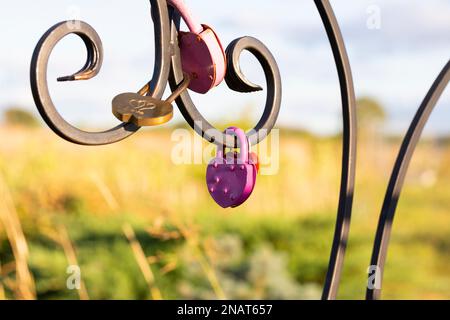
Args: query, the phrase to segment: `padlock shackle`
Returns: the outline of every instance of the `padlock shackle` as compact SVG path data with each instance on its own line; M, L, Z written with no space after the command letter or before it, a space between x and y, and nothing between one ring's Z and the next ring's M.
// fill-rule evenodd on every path
M240 163L238 164L248 164L249 160L250 146L249 141L244 131L241 129L237 127L229 127L229 128L225 130L225 134L231 134L235 135L238 139L239 143L238 142L238 146L240 149ZM224 151L225 147L223 144L222 146L218 146L217 153L217 158L224 158Z
M193 15L189 8L186 4L184 0L167 0L167 3L178 11L182 17L189 29L191 33L199 34L204 31L203 27Z

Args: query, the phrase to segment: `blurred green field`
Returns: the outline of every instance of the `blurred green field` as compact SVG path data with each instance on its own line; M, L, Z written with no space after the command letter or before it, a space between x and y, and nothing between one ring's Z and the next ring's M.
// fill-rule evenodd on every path
M79 299L221 298L236 299L319 299L326 271L334 228L340 175L341 141L337 138L321 138L281 129L280 171L276 176L260 176L253 196L244 206L233 210L221 210L210 199L204 183L205 165L174 165L171 161L171 130L156 130L137 133L134 137L116 145L92 148L72 145L58 138L46 128L29 129L5 127L0 129L2 140L0 148L0 298ZM450 145L428 139L421 144L414 159L399 206L387 265L383 299L450 299L450 293L450 164ZM359 142L358 175L352 226L345 269L339 297L345 299L364 299L366 274L379 212L392 165L399 146L399 140L377 140L366 138ZM78 263L82 273L82 291L67 289L67 266Z

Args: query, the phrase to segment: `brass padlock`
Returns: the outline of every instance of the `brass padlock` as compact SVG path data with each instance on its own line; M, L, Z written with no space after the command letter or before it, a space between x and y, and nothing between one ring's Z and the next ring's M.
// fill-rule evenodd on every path
M139 91L139 93L124 93L115 97L112 102L112 111L116 118L123 122L132 123L138 126L155 126L164 124L170 121L173 117L173 108L172 104L189 86L191 77L185 73L183 82L180 85L170 96L167 100L163 101L146 95L149 90L148 85Z

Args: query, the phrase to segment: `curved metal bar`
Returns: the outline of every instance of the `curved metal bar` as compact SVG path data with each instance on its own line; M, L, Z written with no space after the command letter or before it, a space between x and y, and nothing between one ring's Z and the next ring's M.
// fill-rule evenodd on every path
M58 81L68 81L87 80L96 76L101 69L103 58L103 52L101 39L92 27L82 21L72 21L70 22L62 22L52 27L40 40L34 52L31 64L30 77L33 96L37 107L44 120L53 131L62 138L74 143L84 145L102 145L114 143L124 139L136 132L140 128L132 124L125 123L104 132L87 132L74 127L65 120L58 112L50 96L47 79L48 62L52 51L59 41L69 34L77 34L84 42L87 49L87 62L81 70L73 75L58 78ZM160 99L166 87L170 68L170 27L168 17L167 5L165 0L150 0L152 16L154 23L156 57L153 77L148 86L153 97Z
M261 90L261 87L254 85L245 78L240 71L239 58L242 51L247 50L255 56L263 68L267 83L267 98L264 112L258 124L247 135L251 144L256 145L267 137L277 121L281 105L282 92L281 77L277 64L272 54L264 44L255 38L249 37L243 37L232 42L227 49L228 65L228 69L226 77L226 81L231 89L242 92L249 92ZM201 114L196 107L187 91L176 100L176 102L183 116L190 126L200 135L208 141L215 144L232 148L237 147L237 143L235 137L225 134L211 125ZM183 80L183 74L182 70L178 44L178 33L180 21L180 15L172 10L172 32L171 41L174 45L175 53L172 58L172 70L169 79L170 85L173 91Z
M435 81L418 110L405 137L401 147L390 179L380 216L372 254L371 266L376 266L376 283L382 285L384 271L393 223L398 203L409 166L423 131L426 124L439 99L450 81L450 62L449 60ZM381 298L381 287L373 288L368 286L366 297L369 300L376 300Z
M250 39L259 41L253 38L246 37L244 38L236 39L229 45L226 51L228 65L225 80L229 88L234 91L247 93L251 92L262 91L263 89L261 86L254 84L248 80L242 72L240 66L240 57L243 51L247 49L252 50L250 45L245 43L244 40L248 41ZM258 56L258 51L254 51L256 52L251 52L256 56Z
M342 101L343 125L343 146L341 182L339 202L335 232L330 258L329 265L324 287L322 299L332 300L336 299L337 295L344 261L350 227L353 201L355 179L356 163L357 135L356 102L351 68L344 41L340 29L332 8L328 0L314 0L323 22L332 48L339 77Z

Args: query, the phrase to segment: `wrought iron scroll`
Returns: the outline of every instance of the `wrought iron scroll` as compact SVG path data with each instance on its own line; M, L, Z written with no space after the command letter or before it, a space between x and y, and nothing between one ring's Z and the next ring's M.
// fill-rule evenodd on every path
M322 298L329 300L336 299L340 283L350 228L355 182L357 138L356 101L351 68L344 41L337 19L328 0L314 0L316 6L323 22L332 49L340 84L343 119L343 139L341 183L335 230ZM51 52L60 40L69 34L76 34L83 40L89 55L85 65L78 73L57 79L61 81L87 80L96 76L101 69L103 58L103 50L100 38L94 29L84 22L76 21L77 26L63 22L52 27L40 40L33 55L30 74L32 92L37 107L42 117L52 130L61 137L71 142L83 145L101 145L114 143L129 137L140 128L128 122L103 132L86 132L72 126L59 114L51 99L47 81L47 69ZM389 185L381 214L373 251L372 264L379 267L383 273L395 211L408 167L424 127L439 98L447 85L450 77L450 61L437 79L420 108L403 142ZM228 71L225 79L229 88L238 92L252 92L262 90L260 86L251 83L241 72L239 62L241 53L246 50L254 55L262 67L266 78L267 93L265 107L262 117L253 130L247 133L250 142L254 145L265 139L275 125L280 110L282 91L280 71L272 54L263 43L253 37L245 37L234 40L227 48ZM180 25L180 16L167 6L167 0L150 0L155 39L155 64L152 80L148 83L149 95L160 100L168 83L173 91L183 79L179 49L177 44ZM199 112L188 92L184 92L176 101L179 109L186 121L195 131L209 142L230 147L236 147L235 138L227 135L212 126ZM369 290L367 292L367 299L379 299L382 289Z
M275 106L280 106L282 93L281 78L276 62L272 54L263 43L256 39L251 37L243 37L233 41L226 50L228 63L227 72L225 79L229 88L238 92L253 92L262 90L261 87L252 83L247 80L240 70L239 58L242 51L247 50L255 56L263 68L266 78L268 91L264 113L256 126L247 134L251 144L256 145L267 137L274 126L278 117L280 108ZM230 147L235 147L237 142L234 136L226 135L221 131L211 125L201 114L196 107L187 90L176 101L179 108L183 116L189 125L201 136L209 142ZM173 91L183 79L178 43L178 33L180 25L180 18L179 14L173 11L171 15L172 19L172 30L171 41L174 45L175 53L172 58L172 66L169 81Z
M86 23L81 21L73 21L69 23L63 21L51 28L40 40L33 55L30 74L32 92L37 107L42 117L52 130L61 137L73 143L84 145L101 145L115 143L128 137L141 128L131 123L123 123L116 127L103 132L87 132L74 127L65 120L58 112L50 96L47 79L47 71L50 55L57 43L69 34L76 34L84 41L88 54L87 62L81 70L73 75L59 78L58 81L68 81L87 80L96 76L100 71L103 59L102 44L100 38L94 29ZM240 71L239 64L239 55L244 50L248 50L256 56L265 73L267 84L267 100L264 113L256 127L247 134L251 143L256 144L265 139L275 125L280 111L282 90L280 73L275 60L271 53L259 40L249 37L245 37L235 41L228 47L227 52L229 61L226 82L230 89L241 92L250 92L262 90L262 88L249 82ZM172 21L172 12L169 17L169 8L166 0L150 0L152 16L154 24L155 44L156 55L153 78L148 84L148 94L154 98L161 99L170 77L172 88L174 83L181 83L183 75L177 43L177 27ZM210 125L200 113L190 98L188 93L184 93L176 102L183 115L202 137L213 143L230 147L236 147L235 138L224 133Z
M382 284L383 277L393 223L398 203L409 166L423 131L433 110L448 84L450 80L450 62L449 60L435 81L418 110L405 137L401 147L390 179L380 216L372 254L371 265L378 268L376 268L375 280L378 285ZM373 286L368 286L366 297L369 300L376 300L381 298L381 287Z
M84 145L101 145L115 143L128 137L140 129L131 123L123 123L116 127L106 131L97 133L83 131L69 124L58 112L50 96L47 79L47 71L50 54L59 41L69 34L76 34L84 41L88 54L87 62L81 70L73 75L59 78L58 81L70 81L87 80L96 76L100 71L103 59L102 43L96 31L86 23L78 20L71 23L62 22L52 27L40 40L33 55L30 71L30 78L32 91L36 106L47 125L60 137L74 143ZM170 45L169 47L170 34L167 5L165 0L151 0L151 12L154 24L155 46L156 53L153 77L149 84L153 97L160 99L166 87L170 68Z
M339 202L335 232L322 299L336 299L342 272L350 226L354 189L356 165L357 128L356 121L356 101L350 64L342 35L332 8L328 0L315 0L316 5L324 24L332 49L339 77L342 101L343 123L343 144L342 171ZM278 116L278 110L271 109L271 105L279 103L281 98L281 82L279 73L274 59L266 47L259 40L249 37L234 40L227 49L228 63L227 84L231 89L241 92L250 92L260 90L259 86L252 84L241 74L239 66L239 56L243 50L248 50L254 54L264 69L267 81L267 86L275 90L267 95L266 108L261 120L252 131L249 137L252 144L256 144L263 140L270 132L270 128L274 125ZM193 129L207 140L222 145L235 146L235 139L230 139L214 128L199 113L187 92L185 92L177 101L179 108L186 120ZM176 88L183 78L180 65L179 55L175 54L172 58L173 65L170 80L172 89ZM172 42L177 44L177 32L179 28L180 16L172 12Z
M101 145L115 143L128 137L140 129L136 125L125 123L104 132L87 132L74 127L59 114L50 96L47 80L47 71L50 54L61 39L70 34L76 34L83 40L87 48L88 56L85 66L78 72L73 75L59 78L58 81L68 81L87 80L96 76L101 69L103 58L103 50L100 38L94 29L86 23L79 21L69 23L63 22L51 28L40 40L33 55L30 74L32 92L37 107L42 117L52 130L61 137L73 143L84 145ZM356 128L355 97L351 71L344 43L338 24L328 0L316 0L315 2L323 21L334 55L341 88L343 117L343 141L342 178L335 234L330 257L330 262L323 295L323 299L336 299L345 253L350 224L355 174L356 140ZM260 86L253 84L242 74L239 63L241 53L246 50L254 55L262 67L265 75L267 88L266 104L262 117L253 130L248 133L249 140L253 145L259 143L269 135L277 120L281 104L282 89L280 72L273 56L263 43L253 37L244 37L235 40L227 48L228 71L225 79L229 88L238 92L250 92L262 90ZM177 45L180 20L180 16L167 6L166 0L150 0L152 17L155 27L155 46L156 56L153 77L148 85L150 96L161 99L168 81L173 91L183 78L178 45ZM209 142L230 147L236 147L235 138L227 135L212 126L200 113L186 91L176 101L181 113L194 130Z

